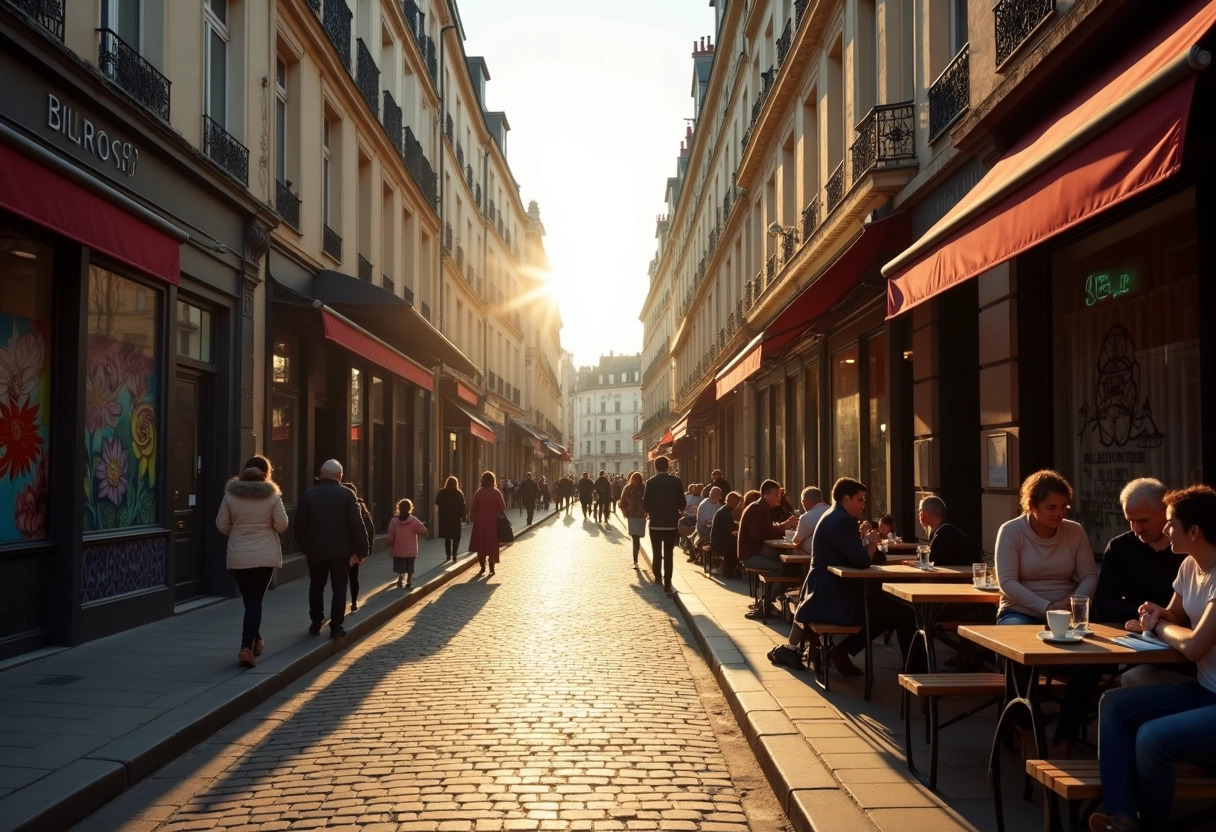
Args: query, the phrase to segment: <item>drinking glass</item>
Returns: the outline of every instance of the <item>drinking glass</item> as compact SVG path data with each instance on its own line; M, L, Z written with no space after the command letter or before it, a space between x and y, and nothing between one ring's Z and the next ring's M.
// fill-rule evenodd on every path
M1079 631L1084 631L1088 629L1090 600L1088 596L1080 595L1072 595L1069 600L1071 605L1072 615L1072 629Z
M987 586L987 565L982 562L973 564L973 586L977 588Z
M930 547L926 545L917 546L917 563L918 567L925 569L929 567L930 563L929 559L930 555Z

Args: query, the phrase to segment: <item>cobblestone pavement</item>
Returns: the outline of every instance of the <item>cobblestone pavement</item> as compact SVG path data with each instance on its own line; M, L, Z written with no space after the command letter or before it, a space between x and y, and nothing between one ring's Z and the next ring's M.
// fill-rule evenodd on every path
M542 525L505 551L496 576L461 578L127 792L78 826L77 830L346 829L439 832L515 830L684 830L710 832L769 832L786 824L758 773L742 739L726 740L731 766L719 737L730 712L707 703L718 691L688 645L673 604L646 574L632 570L628 535L571 516ZM733 770L747 782L732 781Z

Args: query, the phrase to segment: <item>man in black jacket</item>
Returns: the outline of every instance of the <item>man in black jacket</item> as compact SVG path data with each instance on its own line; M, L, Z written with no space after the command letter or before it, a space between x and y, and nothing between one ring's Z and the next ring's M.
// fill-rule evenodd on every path
M321 465L319 481L301 496L294 524L295 536L306 556L310 578L309 593L310 633L318 634L324 621L324 591L327 580L331 586L330 629L331 637L341 637L346 634L343 628L350 556L367 554L370 545L354 493L341 485L343 467L337 460L330 459Z
M665 456L658 456L654 461L656 473L644 484L643 505L649 518L649 531L652 545L653 571L655 582L662 581L666 592L670 595L675 545L678 541L678 523L684 512L686 502L683 485L679 478L668 473L669 461Z
M526 525L532 525L534 514L539 495L539 488L530 471L525 474L525 479L519 483L518 490L518 494L522 507L526 512Z
M598 478L594 481L594 489L596 498L595 513L597 522L608 522L611 499L611 483L604 470L600 470Z

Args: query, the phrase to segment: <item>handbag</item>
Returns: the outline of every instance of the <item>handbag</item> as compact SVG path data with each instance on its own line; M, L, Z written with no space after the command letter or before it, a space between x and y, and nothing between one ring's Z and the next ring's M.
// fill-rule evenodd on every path
M498 539L500 543L510 543L514 541L515 536L511 522L504 512L500 512L497 519L497 525Z

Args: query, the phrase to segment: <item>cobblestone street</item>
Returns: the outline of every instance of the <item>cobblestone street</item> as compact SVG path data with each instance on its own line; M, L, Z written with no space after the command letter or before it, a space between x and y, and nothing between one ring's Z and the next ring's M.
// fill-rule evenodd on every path
M726 707L706 708L718 691L688 644L672 603L645 573L631 569L629 538L617 527L604 528L571 516L544 524L505 550L496 576L460 578L117 799L77 827L82 830L308 829L413 830L554 830L647 829L740 832L783 828L785 821L765 785L741 736L731 754L750 781L742 789L734 782L718 732L735 728ZM745 812L746 793L758 808Z

